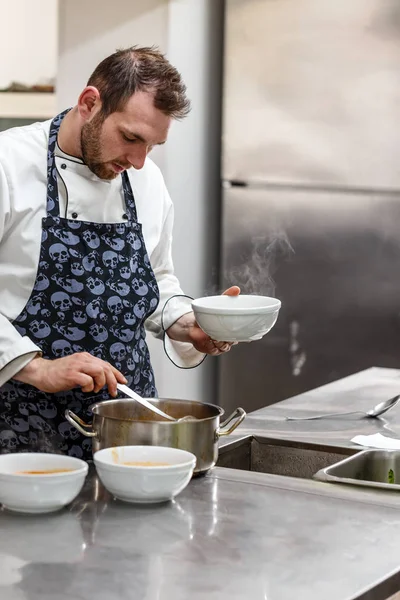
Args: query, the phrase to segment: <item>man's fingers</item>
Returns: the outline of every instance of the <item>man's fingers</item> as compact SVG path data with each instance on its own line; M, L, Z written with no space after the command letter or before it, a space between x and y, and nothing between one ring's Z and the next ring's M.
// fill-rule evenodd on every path
M113 369L110 364L110 367L105 371L107 382L107 387L111 395L111 396L115 397L117 394L117 380Z
M126 384L127 382L127 381L124 375L117 369L112 365L110 364L111 369L117 381L120 383Z
M106 378L104 370L106 364L99 361L95 361L82 366L82 370L85 374L89 375L93 378L94 382L94 392L96 393L102 389L106 384Z
M92 392L94 389L94 381L92 377L91 376L84 373L77 373L75 380L76 385L82 388L82 391L86 393L87 392Z
M224 291L222 295L236 296L240 294L241 291L239 287L237 286L231 286L231 287Z

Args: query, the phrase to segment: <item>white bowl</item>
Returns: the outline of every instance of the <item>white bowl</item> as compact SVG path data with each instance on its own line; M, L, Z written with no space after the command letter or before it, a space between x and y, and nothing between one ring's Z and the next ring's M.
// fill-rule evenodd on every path
M248 342L261 339L264 335L270 331L276 322L281 305L280 300L266 296L246 295L232 296L221 295L201 298L191 301L196 320L202 330L214 340L229 342Z
M196 462L196 458L192 453L179 449L157 446L123 446L104 449L94 453L94 462L100 479L109 492L119 499L127 502L138 503L157 503L171 500L187 486L193 474ZM125 463L167 463L162 466L139 466Z
M31 513L44 513L56 511L73 501L82 489L88 470L88 464L77 458L63 455L43 453L15 453L0 455L0 501L7 509L18 512ZM26 471L49 471L45 474L27 474ZM57 472L49 472L64 469L69 471Z

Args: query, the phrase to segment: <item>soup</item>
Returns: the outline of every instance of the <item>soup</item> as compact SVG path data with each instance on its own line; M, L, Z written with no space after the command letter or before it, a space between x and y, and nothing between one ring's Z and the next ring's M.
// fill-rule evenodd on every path
M32 470L20 471L16 472L16 474L27 475L38 475L55 474L60 473L71 472L75 470L76 469L48 469L44 470Z
M117 448L112 448L111 452L113 461L116 464L126 466L150 467L169 466L169 463L165 462L145 461L128 461L120 460Z
M160 462L146 461L129 461L125 462L120 462L119 464L126 466L131 466L150 467L169 466L169 463Z

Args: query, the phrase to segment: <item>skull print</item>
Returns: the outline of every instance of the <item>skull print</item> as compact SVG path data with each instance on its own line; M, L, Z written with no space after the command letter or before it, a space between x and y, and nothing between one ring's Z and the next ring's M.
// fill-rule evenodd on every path
M28 301L26 308L27 312L31 315L36 315L40 312L44 299L44 293L40 293L35 295Z
M122 251L125 245L124 239L116 237L112 236L109 234L105 234L101 236L105 243L109 246L114 250L117 251Z
M131 326L135 324L136 320L136 318L133 313L134 312L126 312L124 315L124 321L127 325Z
M51 303L54 308L58 311L65 311L69 310L72 306L72 303L69 295L68 295L64 292L55 292L51 297Z
M96 298L90 302L86 308L86 313L87 313L89 317L94 319L98 317L101 311L103 310L104 302L101 298Z
M75 440L79 437L79 433L75 427L69 424L71 423L67 422L64 422L59 424L58 429L59 433L61 434L64 439L70 439Z
M119 363L124 360L127 354L127 351L125 345L120 342L119 342L112 344L110 348L110 353L112 358L114 362L119 362Z
M54 261L60 263L64 263L68 261L69 260L68 251L65 245L64 245L60 243L56 243L51 246L49 251L50 255L53 260Z
M139 236L131 231L131 232L128 233L127 237L127 241L130 246L136 251L140 249L141 247L141 242Z
M106 348L104 344L99 344L98 346L94 347L92 351L92 355L97 357L101 359L104 359L106 355Z
M74 276L79 277L83 275L85 271L83 266L81 263L77 262L73 262L71 265L71 271Z
M67 230L60 227L50 227L49 230L64 244L70 246L77 245L80 241L78 236Z
M128 266L122 266L119 271L120 272L120 276L125 279L129 279L130 278L132 274Z
M93 294L100 296L104 293L105 289L105 286L102 280L98 278L89 277L87 281L87 287L91 292Z
M77 327L62 323L58 322L54 324L54 328L61 334L66 338L71 341L77 341L82 340L86 335L86 331L82 330Z
M87 316L83 311L79 310L73 312L73 318L74 322L78 324L82 324L86 323L88 317Z
M135 305L134 310L134 314L140 319L142 319L146 313L146 304L145 300L141 300Z
M44 273L39 273L36 280L34 287L35 292L36 291L42 291L48 288L50 284L49 280L46 275L42 274Z
M51 331L49 324L44 321L40 321L36 320L30 324L29 329L35 338L42 339L47 337L50 335Z
M130 288L128 284L122 281L110 281L112 282L107 282L107 285L116 293L122 296L126 296L130 293Z
M73 248L68 248L69 254L75 259L82 259L83 257L82 253L77 250Z
M97 251L93 251L84 257L82 261L83 266L86 271L91 272L92 272L96 265L98 260L98 253Z
M87 230L83 232L83 238L88 246L89 248L94 249L98 248L100 245L100 239L98 235L93 231L92 231Z
M38 401L38 410L40 415L45 418L52 419L57 415L57 408L55 404L45 399L43 399Z
M66 291L73 293L77 293L83 290L84 284L78 281L67 276L63 276L56 274L50 278Z
M104 266L110 269L116 269L118 264L118 256L116 252L110 250L103 252L102 259Z
M16 450L18 445L19 445L17 436L14 431L7 429L0 431L0 448L12 452Z
M107 305L110 312L113 316L116 316L122 313L123 308L122 299L117 296L111 296L107 301Z
M29 426L25 418L22 417L18 415L8 415L5 420L8 425L15 431L19 433L20 432L24 432L29 430Z
M146 283L141 279L137 279L133 281L132 285L135 292L140 296L146 296L148 293L148 287Z
M105 326L101 324L94 324L90 327L89 332L93 339L97 341L98 342L105 342L108 338L108 332Z
M132 330L127 327L113 325L110 329L111 332L120 340L125 343L127 343L131 342L134 336L134 334Z
M52 349L53 355L57 358L61 358L73 354L73 350L71 345L69 341L61 339L53 342L51 347Z
M128 226L124 223L119 223L115 225L115 230L118 235L124 235L126 231L127 227Z

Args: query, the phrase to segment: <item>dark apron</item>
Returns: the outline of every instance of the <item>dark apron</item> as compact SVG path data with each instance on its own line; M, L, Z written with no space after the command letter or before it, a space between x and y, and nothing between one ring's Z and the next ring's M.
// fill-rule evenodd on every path
M133 194L127 173L122 173L122 184L125 202L127 222L115 224L90 223L60 217L55 151L57 134L66 110L51 122L48 148L47 201L47 215L42 222L42 238L38 270L33 290L25 308L13 323L20 334L29 336L42 350L44 358L55 359L84 351L109 362L123 373L131 387L144 396L153 398L156 394L155 382L145 337L144 322L155 310L159 302L159 289L146 250L141 226L138 222ZM91 440L84 437L64 419L65 408L69 408L87 420L91 420L89 406L94 402L109 399L108 389L104 388L97 394L84 394L79 387L69 392L49 394L23 383L11 380L0 388L0 452L42 451L66 453L86 460L91 458Z

